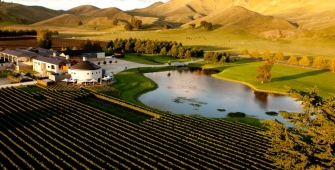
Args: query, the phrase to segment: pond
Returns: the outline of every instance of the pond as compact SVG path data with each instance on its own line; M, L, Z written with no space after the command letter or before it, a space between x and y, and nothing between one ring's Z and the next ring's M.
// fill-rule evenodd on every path
M152 80L160 86L156 90L140 95L139 100L146 105L164 111L169 111L178 114L195 115L193 114L201 115L205 117L220 118L224 117L231 112L242 112L250 116L260 119L276 119L282 122L284 122L282 118L278 115L271 115L267 113L272 111L277 112L280 110L291 111L301 111L301 103L295 102L293 98L287 96L270 94L255 91L247 86L242 84L221 80L210 76L211 71L209 73L200 69L181 69L172 71L148 73L144 75Z

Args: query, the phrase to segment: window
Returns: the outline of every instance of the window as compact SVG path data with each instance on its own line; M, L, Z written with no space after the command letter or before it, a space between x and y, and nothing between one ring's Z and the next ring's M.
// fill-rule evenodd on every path
M86 74L89 75L89 73Z
M50 66L47 67L50 68Z
M92 71L92 76L94 74Z
M53 65L50 66L52 67L50 68L55 69L55 66Z

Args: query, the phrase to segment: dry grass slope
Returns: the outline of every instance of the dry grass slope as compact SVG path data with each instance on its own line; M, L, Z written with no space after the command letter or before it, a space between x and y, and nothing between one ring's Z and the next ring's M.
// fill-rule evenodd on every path
M90 5L83 5L81 6L75 7L70 9L66 11L66 13L73 14L81 14L97 10L100 8Z

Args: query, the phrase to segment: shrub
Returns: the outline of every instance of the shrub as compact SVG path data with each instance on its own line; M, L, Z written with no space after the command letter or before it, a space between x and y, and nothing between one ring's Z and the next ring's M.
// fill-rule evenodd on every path
M265 112L265 114L272 116L278 116L278 113L273 111L267 111L269 112Z
M229 117L246 117L246 114L242 112L231 112L226 115Z

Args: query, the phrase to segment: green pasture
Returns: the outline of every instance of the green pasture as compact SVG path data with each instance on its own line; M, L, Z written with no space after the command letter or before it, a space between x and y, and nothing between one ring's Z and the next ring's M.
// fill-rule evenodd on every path
M176 68L177 67L170 66L166 66L168 67L152 67L140 68L140 72L137 72L136 69L131 69L118 73L114 75L115 79L119 82L111 86L121 91L121 99L138 105L145 106L137 100L137 97L142 94L149 91L156 89L158 87L156 83L155 83L150 79L144 76L143 73L154 72L172 70Z
M335 56L335 49L333 48L335 45L335 41L326 38L314 37L310 37L294 39L288 39L282 38L274 39L270 39L259 37L245 31L229 28L220 28L209 31L201 29L189 29L181 28L166 30L142 30L126 31L117 27L113 28L105 28L101 30L88 32L82 31L78 32L78 28L72 30L72 28L65 29L61 31L59 37L66 38L76 37L82 39L88 39L104 41L109 41L117 38L121 38L125 39L132 38L146 39L161 40L181 42L184 46L200 48L207 51L227 51L234 54L239 54L244 49L248 49L250 53L253 50L257 50L262 54L266 49L273 53L281 51L287 56L293 55L300 56L305 55L311 57L322 56L328 59Z
M259 62L247 59L238 59L236 63L230 63L225 65L217 64L208 64L204 62L191 64L191 66L203 67L208 68L215 68L223 72L213 75L216 78L228 80L246 84L255 89L260 91L264 91L276 93L285 93L286 91L285 86L294 88L298 90L306 91L310 88L316 85L319 89L319 95L325 98L330 97L329 93L335 93L335 73L328 71L311 69L278 64L274 64L274 65L271 71L271 82L262 84L256 80L257 70L259 66L263 65L263 62Z

